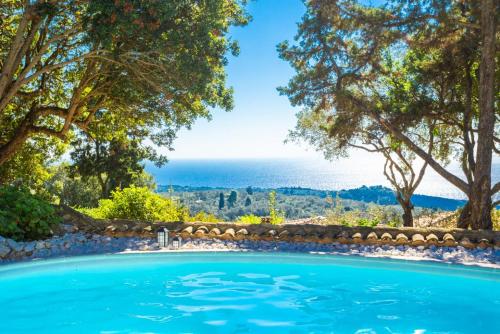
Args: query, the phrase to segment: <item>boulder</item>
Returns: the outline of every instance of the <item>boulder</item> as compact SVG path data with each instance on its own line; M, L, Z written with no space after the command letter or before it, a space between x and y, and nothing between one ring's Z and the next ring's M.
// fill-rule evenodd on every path
M6 244L8 243L0 243L0 258L6 258L11 251L11 248Z

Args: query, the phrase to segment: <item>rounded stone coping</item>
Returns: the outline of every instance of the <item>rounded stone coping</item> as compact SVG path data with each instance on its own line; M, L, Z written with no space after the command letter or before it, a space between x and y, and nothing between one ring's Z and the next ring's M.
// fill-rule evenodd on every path
M311 242L326 243L337 242L347 244L395 245L432 246L452 247L461 245L467 248L485 248L493 246L500 247L500 232L496 231L432 228L413 228L405 227L397 228L385 226L369 227L355 226L304 224L286 224L274 225L266 223L262 224L250 224L221 222L217 223L195 222L144 222L128 220L99 220L93 219L67 207L63 207L62 214L65 223L74 225L76 229L89 233L101 234L110 236L127 237L154 237L157 229L164 226L173 234L191 238L216 238L226 240L251 240L303 242Z

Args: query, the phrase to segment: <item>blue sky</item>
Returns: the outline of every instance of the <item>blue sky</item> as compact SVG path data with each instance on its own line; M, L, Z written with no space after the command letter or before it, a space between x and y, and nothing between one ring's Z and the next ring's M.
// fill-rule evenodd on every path
M248 9L253 19L246 27L233 28L231 36L239 42L241 51L239 56L235 58L231 57L227 68L228 84L234 88L235 109L228 113L218 110L214 112L212 120L197 120L191 130L181 130L174 144L175 151L167 153L170 159L189 158L256 158L287 157L294 158L320 155L311 150L293 143L283 144L289 130L295 126L295 112L285 96L280 96L276 89L279 85L285 85L294 73L289 65L278 57L276 46L279 42L292 39L296 32L298 23L306 9L301 0L259 0L248 3Z

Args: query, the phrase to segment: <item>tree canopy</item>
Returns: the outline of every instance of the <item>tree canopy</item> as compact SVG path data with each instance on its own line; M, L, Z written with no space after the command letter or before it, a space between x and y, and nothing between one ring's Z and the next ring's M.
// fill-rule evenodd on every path
M232 109L232 90L227 87L224 68L228 53L238 54L237 44L226 36L231 25L243 25L249 20L242 7L245 0L173 1L143 0L5 0L0 3L0 126L0 165L4 164L19 152L25 144L37 136L58 138L67 142L75 132L83 132L101 136L135 130L144 138L148 138L156 145L169 146L179 127L188 126L198 117L209 117L211 108L218 107L227 110Z
M293 105L304 106L299 119L313 119L320 120L319 128L335 143L337 155L344 153L349 145L366 145L366 131L375 128L392 141L398 141L466 195L470 202L463 217L472 228L491 228L491 198L500 188L499 184L491 185L491 164L493 151L499 152L494 143L500 143L497 122L499 114L494 105L495 79L499 74L495 62L499 55L494 51L499 37L495 34L497 7L492 0L458 2L449 0L409 1L389 1L377 7L355 0L314 0L307 3L307 11L300 24L295 43L284 42L279 47L280 55L294 67L296 74L287 86L279 90L288 96ZM460 161L465 178L446 169L447 162L456 157ZM432 123L436 149L428 151L430 137L427 130ZM318 139L319 149L328 143Z

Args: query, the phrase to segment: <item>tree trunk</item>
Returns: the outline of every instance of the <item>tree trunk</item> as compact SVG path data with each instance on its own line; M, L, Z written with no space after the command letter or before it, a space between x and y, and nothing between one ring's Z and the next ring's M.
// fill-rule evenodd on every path
M406 227L411 227L415 226L413 224L412 205L410 204L407 205L403 207L403 211L404 211L402 216L403 220L403 226Z
M403 226L406 227L413 227L413 216L412 211L414 207L412 203L411 202L411 196L407 196L403 197L399 192L396 196L396 198L403 210L403 214L402 216L403 222Z
M471 221L470 217L471 213L471 209L470 202L468 201L461 210L460 214L458 218L457 226L458 228L467 229L472 226L470 225Z
M492 207L491 194L491 178L492 156L494 143L493 139L495 122L496 121L494 104L495 94L495 27L495 20L496 6L494 0L481 0L481 24L482 44L480 70L479 107L480 111L479 116L476 163L474 173L474 180L471 191L471 227L474 229L492 229L491 211Z

